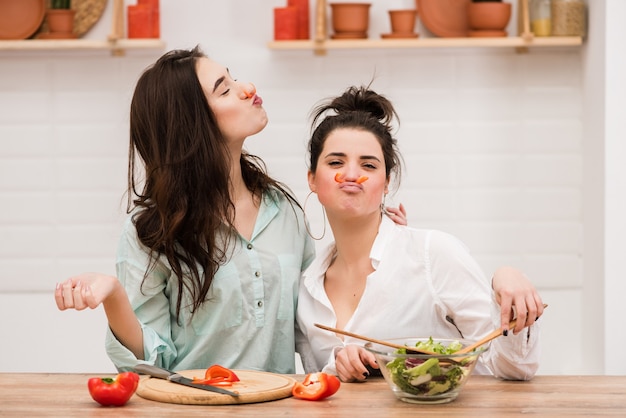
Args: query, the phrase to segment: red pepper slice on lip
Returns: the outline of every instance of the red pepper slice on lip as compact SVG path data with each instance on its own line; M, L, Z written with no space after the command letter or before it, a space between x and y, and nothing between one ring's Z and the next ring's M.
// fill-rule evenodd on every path
M335 181L339 183L343 183L345 180L343 174L339 172L337 172L334 178ZM368 180L368 176L363 176L365 175L361 176L355 181L357 184L361 184L366 181Z
M232 386L232 383L240 381L237 375L231 370L222 366L218 365L213 365L206 370L204 379L194 377L191 383L208 385L225 386Z
M340 386L340 381L336 376L327 374L322 372L307 374L303 382L296 382L292 389L292 395L297 398L305 400L315 401L327 398L331 396L337 392Z
M90 394L94 400L104 406L124 406L136 391L139 381L139 374L132 372L119 373L114 379L109 377L105 378L96 377L88 379L88 388Z

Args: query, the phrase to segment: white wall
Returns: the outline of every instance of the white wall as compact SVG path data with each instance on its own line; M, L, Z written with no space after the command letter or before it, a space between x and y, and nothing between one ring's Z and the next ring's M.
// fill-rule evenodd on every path
M203 0L161 0L162 37L169 49L200 44L210 56L230 68L236 78L255 82L270 117L270 126L247 142L249 149L263 157L272 174L288 183L302 200L306 194L304 145L308 134L307 113L319 99L336 94L349 85L373 82L373 87L394 100L402 122L398 137L406 162L402 189L393 200L406 204L411 225L441 228L457 235L467 243L488 274L501 264L512 264L524 270L537 285L549 307L543 320L543 350L541 374L604 373L602 354L592 363L584 353L584 325L603 330L600 296L589 313L582 292L590 283L585 272L587 227L583 210L587 191L603 185L585 175L587 141L605 126L603 121L593 124L594 132L587 131L586 84L604 66L586 66L587 48L536 50L521 55L511 49L401 50L329 51L325 57L316 56L310 51L271 51L265 45L272 37L272 9L286 2L249 0L214 2ZM101 308L91 312L58 312L51 296L56 282L81 271L92 270L114 273L114 257L119 225L123 217L127 149L128 107L134 83L143 68L155 60L161 52L131 52L121 58L102 53L54 52L0 52L0 193L0 333L3 337L0 371L50 371L103 372L114 371L103 349L105 319ZM371 13L371 38L388 31L387 8L408 7L414 2L375 0ZM103 39L109 33L111 6L87 38ZM615 110L625 97L612 96L610 106ZM602 171L603 158L593 159L594 169ZM603 288L603 277L593 278L596 287ZM595 109L597 119L603 116L602 110ZM318 221L312 230L322 230Z
M606 51L605 68L606 90L604 123L606 124L605 146L605 205L604 212L606 237L605 242L606 253L603 260L605 265L605 281L604 296L606 301L604 310L605 318L605 371L616 374L626 374L626 364L620 361L622 348L626 346L626 334L623 330L622 320L626 315L626 306L622 296L626 294L626 280L624 280L623 263L626 240L626 178L624 170L624 162L626 158L626 120L624 110L626 98L626 57L623 52L623 45L620 40L626 39L626 28L621 17L626 16L626 2L617 0L606 1Z

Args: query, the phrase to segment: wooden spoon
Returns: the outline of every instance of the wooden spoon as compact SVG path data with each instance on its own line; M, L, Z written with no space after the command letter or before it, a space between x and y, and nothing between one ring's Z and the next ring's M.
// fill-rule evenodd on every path
M504 334L503 333L502 327L493 331L478 341L454 353L457 354L461 354L468 353L488 342ZM516 319L509 322L509 330L513 329L516 324ZM544 310L549 305L544 304Z
M342 330L315 323L314 325L319 328L340 334L363 340L394 348L399 349L406 349L408 353L410 351L415 353L420 354L432 355L441 356L441 354L425 350L418 349L414 347L410 347L368 337Z

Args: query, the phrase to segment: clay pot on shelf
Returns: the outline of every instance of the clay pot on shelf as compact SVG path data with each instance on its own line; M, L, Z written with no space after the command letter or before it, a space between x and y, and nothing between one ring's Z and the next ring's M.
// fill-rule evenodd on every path
M467 4L467 13L469 28L469 37L479 37L483 36L490 37L503 37L507 36L506 28L509 22L511 15L511 4L506 2L494 1L478 2L474 1Z
M389 14L392 32L391 34L383 34L382 38L415 38L419 35L414 31L417 18L417 10L413 9L403 9L401 10L389 10Z
M367 38L367 33L369 26L369 10L372 3L330 3L332 15L332 26L334 33L330 38L337 39L362 39Z
M77 36L73 33L74 25L75 10L71 9L48 9L46 12L46 20L49 32L40 34L40 38L47 39L73 39Z

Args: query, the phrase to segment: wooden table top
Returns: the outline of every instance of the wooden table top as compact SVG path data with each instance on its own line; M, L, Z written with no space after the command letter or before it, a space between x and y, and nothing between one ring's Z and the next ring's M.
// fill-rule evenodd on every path
M375 418L424 416L503 417L523 415L566 417L600 415L626 416L626 376L536 376L532 381L524 382L501 381L487 376L472 376L457 399L448 404L430 405L416 405L398 401L382 378L373 378L365 383L343 384L337 394L325 400L316 402L304 401L290 397L282 400L261 403L240 405L182 405L150 401L134 395L124 407L102 407L91 399L87 387L87 379L98 375L90 374L0 373L0 417L48 416L63 417L119 417L155 417L160 416L201 417L328 417ZM303 376L294 376L298 381Z

